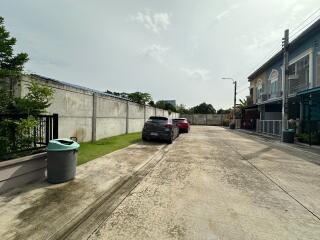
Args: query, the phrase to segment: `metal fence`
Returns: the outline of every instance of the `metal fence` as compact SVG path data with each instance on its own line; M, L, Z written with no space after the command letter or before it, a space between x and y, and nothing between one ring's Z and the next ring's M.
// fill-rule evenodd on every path
M0 159L6 159L11 158L11 155L27 151L40 150L45 148L51 139L58 138L58 114L48 115L43 115L33 116L14 114L0 114Z
M282 127L282 121L280 120L261 120L257 119L256 127L256 131L259 133L267 134L281 137Z

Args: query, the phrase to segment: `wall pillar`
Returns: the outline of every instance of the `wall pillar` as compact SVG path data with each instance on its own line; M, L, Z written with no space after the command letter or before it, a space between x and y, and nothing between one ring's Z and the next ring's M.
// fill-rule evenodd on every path
M93 100L92 121L92 139L90 140L95 141L96 141L97 137L96 136L96 127L97 111L97 93L93 93Z
M129 101L127 101L126 104L126 134L130 133L129 132Z

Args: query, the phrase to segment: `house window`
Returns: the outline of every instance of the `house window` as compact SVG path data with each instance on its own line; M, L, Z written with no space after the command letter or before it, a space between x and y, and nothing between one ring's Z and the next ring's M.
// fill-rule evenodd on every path
M263 89L263 85L264 84L260 83L257 88L257 99L260 100L262 99Z
M289 94L292 94L297 92L308 88L309 86L309 64L310 56L308 55L304 57L289 65Z
M271 97L275 97L277 95L278 91L278 82L279 74L278 70L275 69L274 68L270 74L269 78L270 84L270 91Z

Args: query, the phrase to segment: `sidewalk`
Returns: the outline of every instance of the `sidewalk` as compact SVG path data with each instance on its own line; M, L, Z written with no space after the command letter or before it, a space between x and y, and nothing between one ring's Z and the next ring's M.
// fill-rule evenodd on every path
M237 132L248 134L259 139L263 141L268 142L279 145L279 144L285 147L299 149L303 151L304 151L315 154L320 155L320 146L316 146L316 145L309 146L308 144L302 143L295 141L295 143L293 144L283 143L280 138L275 136L264 134L260 134L256 132L243 129L236 129Z
M45 182L27 185L23 188L13 190L0 196L0 235L2 240L7 239L55 239L54 235L64 227L69 224L82 213L95 206L95 202L107 193L113 191L143 166L157 153L163 149L166 145L153 143L146 144L141 142L86 163L77 168L77 172L76 179L66 183L53 185Z

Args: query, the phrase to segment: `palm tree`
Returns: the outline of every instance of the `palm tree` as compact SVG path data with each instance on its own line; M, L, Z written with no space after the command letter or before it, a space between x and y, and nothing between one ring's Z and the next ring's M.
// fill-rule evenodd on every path
M242 109L248 106L248 104L247 99L242 99L244 100L240 99L239 102L240 100L240 108L242 108Z

